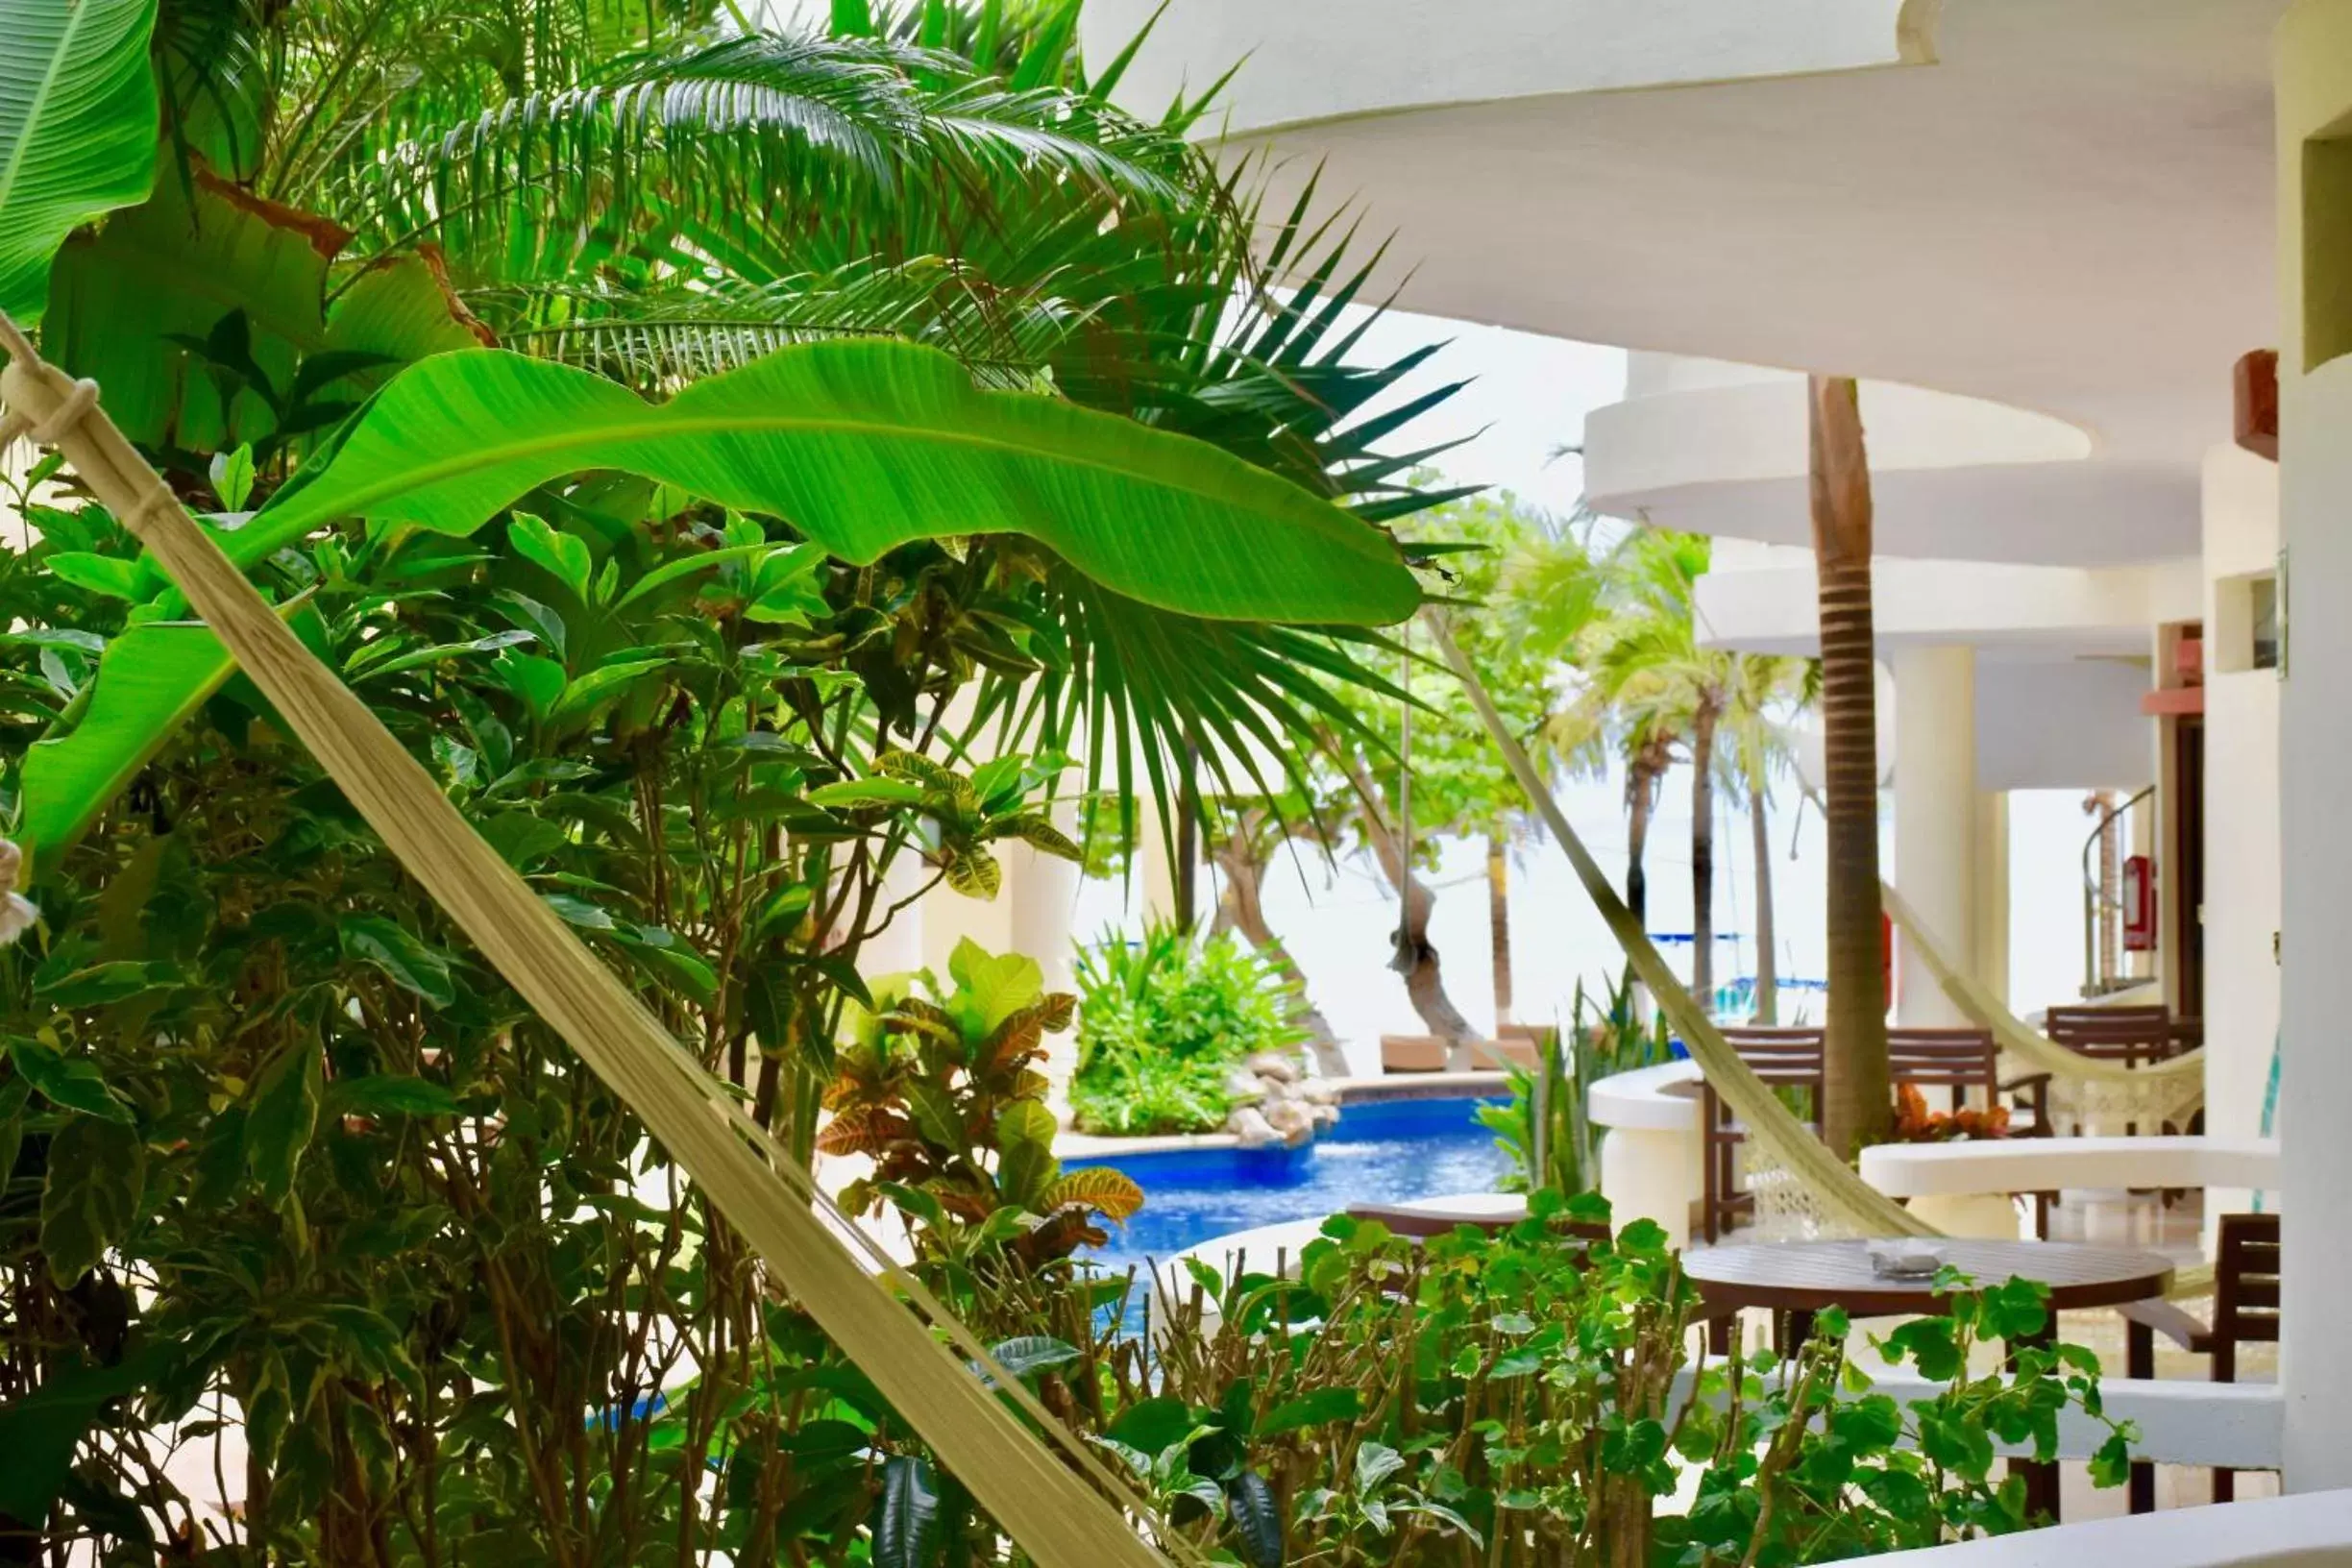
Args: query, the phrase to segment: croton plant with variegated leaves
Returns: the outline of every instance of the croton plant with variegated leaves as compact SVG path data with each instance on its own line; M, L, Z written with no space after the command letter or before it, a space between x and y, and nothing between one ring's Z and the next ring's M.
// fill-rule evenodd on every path
M873 1171L844 1186L841 1201L853 1212L880 1212L890 1203L913 1224L919 1244L937 1252L964 1252L995 1243L1027 1263L1047 1262L1108 1239L1097 1219L1123 1221L1142 1207L1142 1190L1119 1170L1098 1167L1065 1173L1052 1152L1057 1121L1045 1103L1047 1081L1035 1067L1045 1052L1045 1037L1070 1028L1076 1001L1069 992L1044 992L1041 966L1023 955L990 955L967 939L952 952L945 987L927 972L876 984L873 1010L860 1010L836 1059L838 1074L824 1100L833 1116L819 1139L821 1152L870 1159Z

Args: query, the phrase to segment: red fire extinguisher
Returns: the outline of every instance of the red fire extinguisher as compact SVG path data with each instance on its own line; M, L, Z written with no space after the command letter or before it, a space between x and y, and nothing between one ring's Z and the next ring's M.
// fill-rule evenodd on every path
M2154 863L2147 855L2132 855L2125 859L2121 867L2122 945L2126 951L2141 952L2154 950L2157 944L2157 913Z

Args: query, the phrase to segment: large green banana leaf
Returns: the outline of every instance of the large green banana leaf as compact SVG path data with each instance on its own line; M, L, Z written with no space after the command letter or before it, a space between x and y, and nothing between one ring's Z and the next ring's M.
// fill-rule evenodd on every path
M1310 493L1205 444L1043 396L976 390L968 371L947 355L903 342L841 341L801 344L653 404L586 371L501 352L444 356L412 366L380 393L327 463L306 473L223 545L245 565L343 516L467 533L537 484L581 469L623 469L734 507L781 515L841 558L861 565L912 539L1013 532L1041 540L1095 581L1147 604L1213 619L1391 625L1413 613L1420 593L1389 537Z
M154 181L159 107L148 52L157 0L0 0L0 306L24 326L37 324L46 305L51 259L67 233L104 212L143 200Z
M1159 608L1209 619L1385 625L1417 606L1420 589L1388 536L1310 493L1205 444L1038 395L978 391L951 356L909 344L871 341L803 344L653 404L584 372L495 351L439 355L407 368L380 393L343 436L221 545L243 567L343 517L469 533L535 485L575 471L623 469L733 506L783 516L841 558L862 564L917 538L1012 532L1040 540L1105 587ZM198 701L213 666L192 652L159 653L143 625L110 645L96 676L101 698L113 681L135 689L41 748L42 767L27 775L22 843L39 869L81 833Z
M76 376L97 380L111 418L134 441L206 453L258 440L279 429L291 392L301 385L297 368L336 353L349 364L376 355L401 363L477 345L424 259L412 255L384 260L359 276L329 310L325 305L330 261L348 236L323 220L255 199L200 174L192 189L168 177L143 205L113 217L100 233L69 240L56 259L44 355ZM343 414L384 377L365 370L322 387L310 401ZM216 340L233 316L231 343L245 369L227 375L196 346Z
M235 673L234 661L210 630L199 623L157 622L138 625L112 641L102 659L99 675L76 727L61 737L45 739L27 748L22 770L23 805L17 832L38 870L46 870L41 855L66 847L131 780L174 731Z

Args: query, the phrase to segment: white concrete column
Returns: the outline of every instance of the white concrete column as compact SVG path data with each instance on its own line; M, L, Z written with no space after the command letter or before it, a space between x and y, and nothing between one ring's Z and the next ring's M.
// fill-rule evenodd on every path
M1083 873L1076 863L1044 853L1021 842L999 845L1006 870L1006 895L1009 900L1010 935L1013 949L1037 960L1042 968L1045 988L1050 992L1070 990L1074 966L1074 934L1072 924ZM1059 801L1050 812L1054 826L1074 839L1078 830L1075 803Z
M2206 1129L2217 1138L2250 1138L2260 1134L2262 1107L2279 1021L2280 970L2272 941L2280 931L2280 718L2282 684L2277 670L2253 667L2252 584L2275 572L2279 539L2278 465L2229 445L2209 452L2203 467L2203 567L2206 577L2203 918ZM2252 1195L2243 1189L2208 1189L2208 1233L2220 1213L2246 1211Z
M1896 688L1895 850L1892 881L1951 958L1973 970L1978 926L1976 891L1979 794L1975 770L1974 649L1963 646L1898 649L1889 657ZM1899 937L1898 1022L1923 1026L1962 1026L1969 1021Z
M1041 852L1024 843L1002 845L1007 879L1002 897L1008 901L1010 949L1036 960L1041 968L1043 987L1048 992L1073 990L1074 936L1072 921L1083 874L1078 864ZM1047 1052L1041 1069L1053 1087L1053 1096L1059 1103L1076 1067L1074 1031L1046 1039ZM1075 803L1063 802L1052 811L1054 825L1072 835L1077 826Z
M1002 841L992 845L1003 870L997 897L989 900L967 896L942 885L923 896L911 912L920 912L920 961L945 981L947 961L959 942L968 938L992 954L1017 952L1039 961L1047 990L1068 989L1073 964L1071 924L1081 874L1078 866L1016 841ZM1057 823L1067 832L1075 825L1057 811Z
M925 896L900 910L879 935L870 940L859 953L859 970L868 979L918 969L925 964L923 941L924 906L934 900ZM892 863L877 900L877 911L896 905L916 894L933 873L913 849L903 849Z
M2008 796L2005 791L1980 792L1976 800L1974 974L2005 1005L2009 992L2009 863L2010 851Z
M2352 239L2343 215L2352 203L2352 147L2340 131L2352 111L2352 0L2298 0L2281 21L2274 42L2280 194L2278 232L2283 316L2279 364L2281 522L2288 575L2288 641L2280 720L2284 1072L2280 1128L2285 1202L2280 1385L2284 1399L2284 1479L2292 1492L2352 1486L2352 1339L2343 1332L2343 1304L2352 1298L2352 1248L2343 1245L2343 1214L2352 1198L2352 1052L2342 1039L2352 1016L2352 962L2346 959L2346 890L2352 890Z
M923 896L918 907L922 911L921 946L923 965L944 985L949 983L948 960L961 941L968 939L992 955L1013 950L1011 903L1004 889L993 901L966 896L942 884Z
M1136 869L1142 894L1142 919L1147 923L1175 921L1179 909L1179 890L1172 847L1173 835L1139 772L1134 815L1138 839L1134 852L1140 865ZM1206 887L1203 879L1195 888Z

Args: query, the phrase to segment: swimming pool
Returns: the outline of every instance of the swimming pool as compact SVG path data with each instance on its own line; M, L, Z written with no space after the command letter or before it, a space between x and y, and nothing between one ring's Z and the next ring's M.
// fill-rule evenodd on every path
M1500 1101L1448 1097L1357 1102L1346 1106L1337 1125L1302 1148L1187 1150L1069 1160L1065 1168L1105 1165L1120 1168L1145 1188L1146 1204L1106 1246L1088 1255L1115 1272L1159 1261L1216 1237L1263 1225L1328 1214L1359 1202L1384 1202L1496 1189L1510 1162L1473 1116L1477 1105Z

